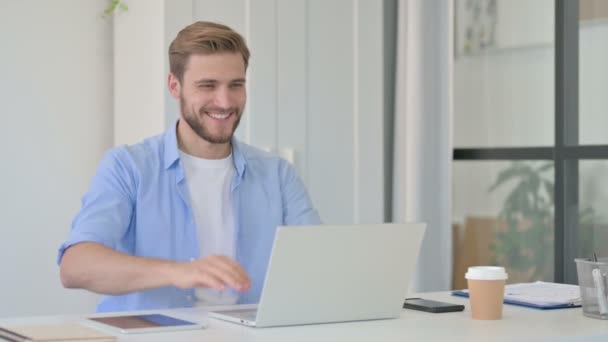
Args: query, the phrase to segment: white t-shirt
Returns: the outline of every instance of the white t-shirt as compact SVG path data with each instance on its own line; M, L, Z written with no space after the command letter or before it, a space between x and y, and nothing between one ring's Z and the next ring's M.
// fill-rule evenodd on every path
M184 170L190 196L191 205L197 230L200 254L200 258L210 255L224 255L236 260L236 242L233 203L231 189L232 180L235 172L231 153L226 159L212 160L199 158L180 151L181 159ZM230 288L222 291L206 288L200 288L195 291L197 299L197 305L227 305L236 303L238 294Z

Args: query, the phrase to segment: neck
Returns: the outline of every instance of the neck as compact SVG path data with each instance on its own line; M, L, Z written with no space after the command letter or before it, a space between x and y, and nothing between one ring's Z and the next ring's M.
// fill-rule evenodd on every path
M184 120L180 119L177 128L177 138L179 149L188 154L197 157L207 159L222 159L228 157L231 151L231 143L219 144L210 143L199 136Z

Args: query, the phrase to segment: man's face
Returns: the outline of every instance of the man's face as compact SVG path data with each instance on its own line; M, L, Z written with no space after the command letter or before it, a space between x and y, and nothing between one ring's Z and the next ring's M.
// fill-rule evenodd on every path
M181 115L186 122L197 134L201 138L213 144L224 144L230 142L234 132L238 125L246 102L245 73L245 68L242 56L237 53L222 53L207 55L191 55L185 69L182 82L177 82L177 85L173 84L170 77L170 91L174 96L179 98Z

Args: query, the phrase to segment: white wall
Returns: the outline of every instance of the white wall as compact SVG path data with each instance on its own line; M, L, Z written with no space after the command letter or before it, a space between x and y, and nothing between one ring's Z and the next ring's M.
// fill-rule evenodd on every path
M162 133L165 128L164 109L164 99L166 84L166 74L163 67L167 53L162 38L164 34L164 20L165 0L152 0L138 1L128 1L129 10L114 16L113 57L114 65L113 76L114 96L113 100L114 124L114 145L137 143L146 137Z
M17 1L1 0L0 5L0 41L2 45L0 57L0 111L2 118L0 129L0 154L3 160L0 170L0 228L2 232L0 299L0 317L62 313L92 312L98 296L83 291L65 290L60 283L56 261L56 249L67 236L71 221L80 206L79 199L86 189L102 152L112 144L112 66L111 21L99 18L108 1L98 0L92 1L70 0L45 1L27 0Z

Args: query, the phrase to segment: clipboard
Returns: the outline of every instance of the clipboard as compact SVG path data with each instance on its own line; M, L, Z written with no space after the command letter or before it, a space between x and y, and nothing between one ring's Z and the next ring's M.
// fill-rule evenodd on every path
M505 297L503 302L507 304L537 309L544 310L575 308L581 307L580 291L578 285L561 284L537 281L533 283L510 284L505 286ZM460 290L451 292L453 296L469 297L468 290Z
M558 304L540 304L528 303L514 300L504 299L504 303L506 304L525 307L543 310L563 309L570 308L576 308L581 307L581 304L574 303ZM460 290L458 291L453 291L452 294L454 296L464 297L468 298L469 296L468 292Z

